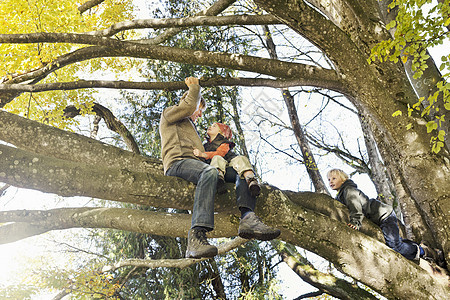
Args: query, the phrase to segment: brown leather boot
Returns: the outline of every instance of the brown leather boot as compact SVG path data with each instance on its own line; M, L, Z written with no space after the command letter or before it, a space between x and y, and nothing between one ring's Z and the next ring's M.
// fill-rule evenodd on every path
M188 233L188 244L186 254L186 258L193 258L212 257L218 254L218 249L214 246L209 244L206 237L206 229L190 229Z

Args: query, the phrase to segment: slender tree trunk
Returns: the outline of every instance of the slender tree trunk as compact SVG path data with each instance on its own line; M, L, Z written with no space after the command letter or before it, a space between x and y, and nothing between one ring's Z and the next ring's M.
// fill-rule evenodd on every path
M316 192L322 193L330 195L322 178L319 171L304 131L300 123L297 110L295 106L294 99L288 89L282 89L281 92L287 109L294 135L301 150L301 151L306 169ZM263 25L264 35L266 42L265 46L268 50L269 54L272 59L278 59L275 44L272 39L271 33L269 28L267 25Z
M215 299L225 300L227 299L225 291L224 285L221 278L219 268L218 270L217 264L215 260L211 260L211 262L208 266L209 271L208 273L211 279L212 285L214 290L216 294L216 298Z

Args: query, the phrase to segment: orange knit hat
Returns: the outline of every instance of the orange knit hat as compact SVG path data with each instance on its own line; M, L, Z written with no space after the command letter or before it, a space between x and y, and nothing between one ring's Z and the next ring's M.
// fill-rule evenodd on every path
M229 126L225 124L221 123L216 123L218 126L222 134L226 139L230 140L232 137L232 132Z

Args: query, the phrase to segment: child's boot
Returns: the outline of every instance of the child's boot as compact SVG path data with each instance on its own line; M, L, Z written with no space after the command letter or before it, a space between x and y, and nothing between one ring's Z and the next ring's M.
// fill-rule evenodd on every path
M246 181L251 194L251 195L255 197L259 195L261 190L260 186L256 177L252 175L248 176L246 176L245 179Z
M440 250L429 247L426 243L422 242L420 246L424 251L424 255L421 257L426 260L431 261L442 267L446 266L445 265L445 261L443 253Z

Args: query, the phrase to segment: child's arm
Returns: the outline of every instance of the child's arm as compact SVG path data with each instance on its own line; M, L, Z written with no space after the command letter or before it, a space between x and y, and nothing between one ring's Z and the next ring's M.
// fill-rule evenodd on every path
M230 149L229 144L227 143L223 143L215 150L217 151L205 152L201 152L200 150L196 149L194 149L194 155L200 157L202 157L206 159L210 159L215 156L218 155L222 157L223 157L227 154Z
M350 189L346 191L345 198L345 204L349 210L350 216L350 221L348 225L350 227L354 229L359 230L362 224L362 221L364 217L362 205L360 197L361 197L360 193L362 193L358 190L354 189Z
M206 153L199 150L200 149L194 148L193 150L193 154L198 157L206 158Z

